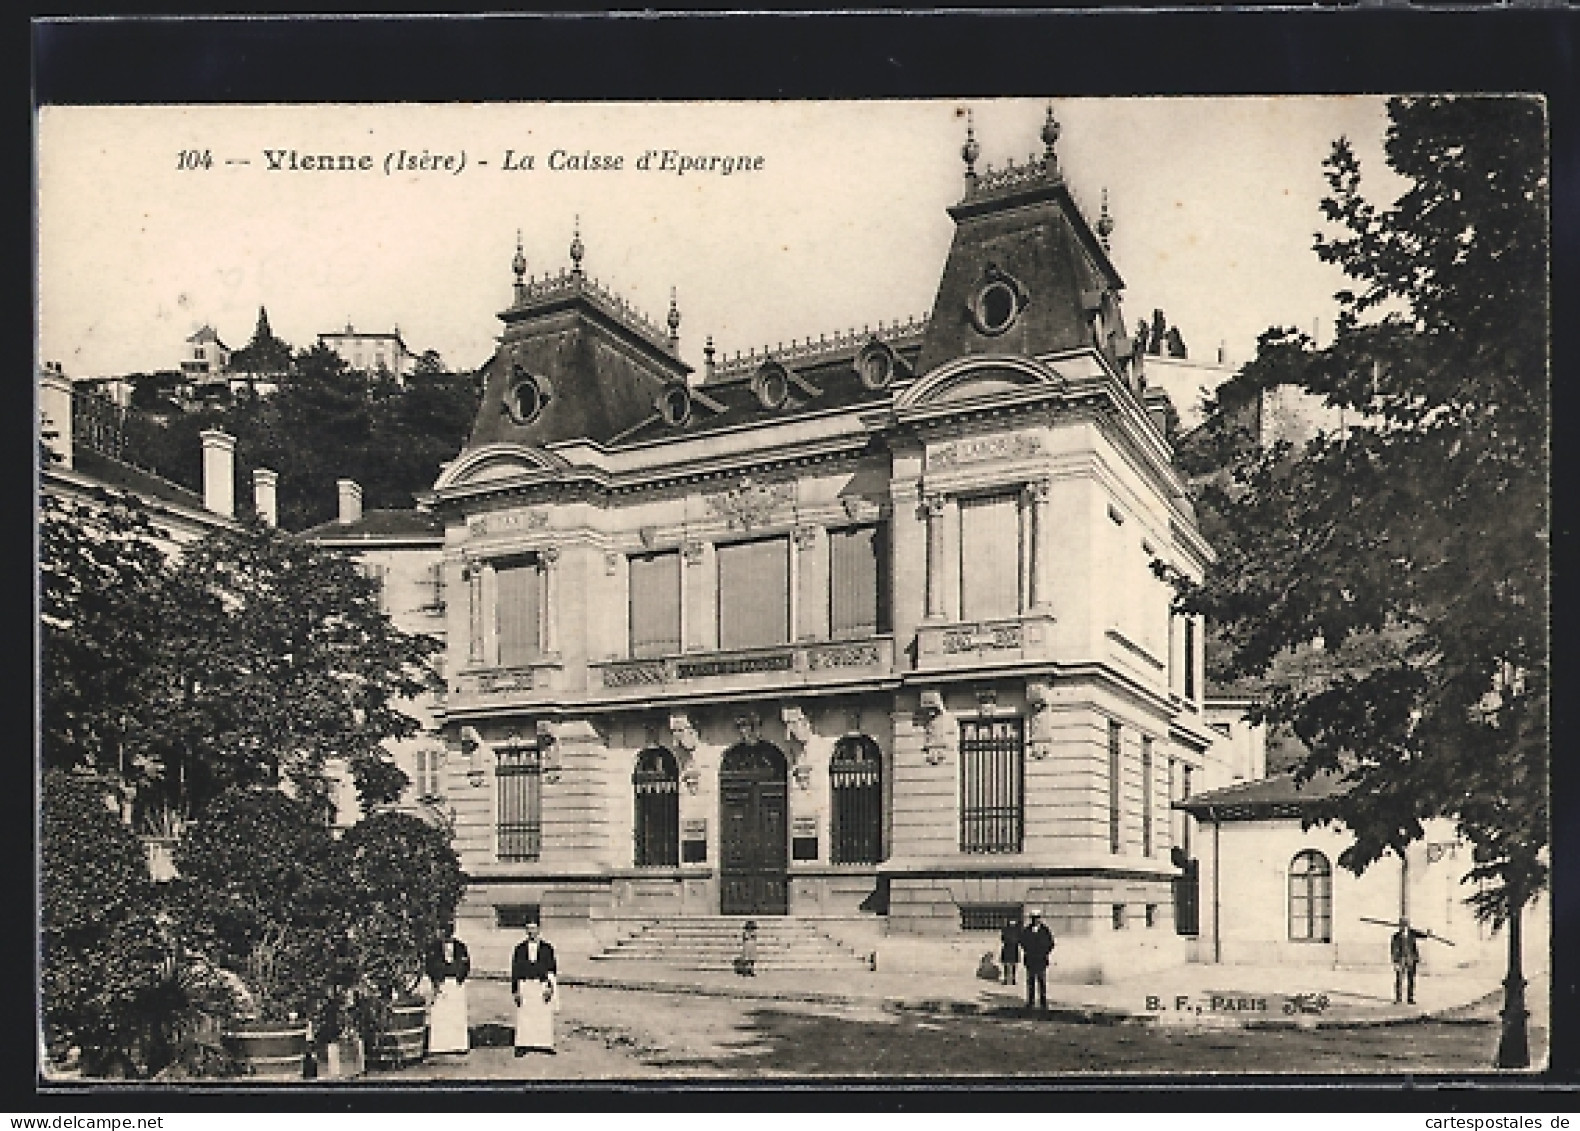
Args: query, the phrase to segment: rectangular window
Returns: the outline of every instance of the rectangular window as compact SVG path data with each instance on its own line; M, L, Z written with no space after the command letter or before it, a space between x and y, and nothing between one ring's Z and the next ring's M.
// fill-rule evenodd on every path
M1196 698L1196 626L1194 617L1186 616L1183 623L1183 638L1184 670L1183 674L1184 696L1186 700L1194 702Z
M500 747L496 769L497 803L497 856L500 861L522 862L539 860L541 848L541 756L537 747Z
M777 537L758 541L722 544L717 547L718 585L719 648L729 650L786 644L789 639L789 551L787 537Z
M1151 857L1153 852L1153 738L1144 735L1141 740L1142 838L1142 852L1144 857Z
M887 630L883 576L884 555L882 529L876 525L834 530L828 532L830 555L830 611L831 635L835 638L870 636Z
M529 663L538 658L541 652L541 600L542 580L540 568L535 558L498 563L495 568L496 582L496 626L499 648L498 664L508 667Z
M634 658L653 657L679 653L681 649L680 584L680 556L677 550L632 555L629 560L630 655Z
M388 614L389 608L387 578L388 567L382 564L367 562L361 562L358 566L359 572L374 585L376 602L379 612Z
M416 757L416 776L414 784L418 798L427 801L435 801L441 799L443 794L442 785L443 751L436 749L424 749L418 751Z
M959 904L960 924L962 931L976 931L1000 933L1006 925L1020 926L1021 906L1017 904Z
M968 719L960 721L961 798L961 848L962 852L1015 853L1022 851L1024 815L1024 771L1022 719Z
M1121 727L1118 722L1110 720L1108 724L1109 832L1111 853L1118 854L1121 850L1122 825L1121 821L1122 749Z
M528 922L540 922L540 909L538 904L499 904L494 907L496 926L500 929L521 931Z
M1021 612L1019 499L1015 494L960 498L960 546L961 620L978 621L1013 618Z

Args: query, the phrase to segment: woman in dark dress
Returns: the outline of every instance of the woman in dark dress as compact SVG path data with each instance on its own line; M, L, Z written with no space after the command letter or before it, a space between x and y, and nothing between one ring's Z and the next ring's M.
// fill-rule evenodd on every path
M1000 961L1003 967L1002 984L1013 985L1017 983L1016 970L1020 960L1020 947L1021 929L1017 922L1011 920L1006 922L1001 931L1001 944Z

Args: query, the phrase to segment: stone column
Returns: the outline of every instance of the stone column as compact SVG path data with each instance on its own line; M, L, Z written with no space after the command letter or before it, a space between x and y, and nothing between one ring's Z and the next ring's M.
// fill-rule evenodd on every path
M1026 497L1030 508L1032 528L1032 559L1029 581L1029 609L1034 612L1050 612L1052 605L1051 596L1052 580L1051 576L1052 536L1049 500L1051 492L1051 481L1045 478L1032 481L1026 486Z
M924 496L923 503L927 525L926 620L940 620L945 617L944 602L944 516L946 512L946 497L936 492Z
M543 599L540 605L542 619L541 624L541 634L542 652L552 655L559 651L558 632L560 583L559 572L560 549L554 545L540 549L539 556L544 572L544 588Z

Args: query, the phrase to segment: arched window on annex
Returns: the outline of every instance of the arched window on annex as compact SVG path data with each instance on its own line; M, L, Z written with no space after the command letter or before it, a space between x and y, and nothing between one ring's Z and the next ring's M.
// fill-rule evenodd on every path
M847 735L836 742L829 764L831 795L831 861L836 864L877 863L883 859L882 844L883 822L881 753L876 741L864 735Z
M640 750L632 777L635 807L634 838L634 862L637 867L677 866L679 862L679 777L677 761L668 749L659 746Z
M1315 850L1305 850L1295 855L1289 868L1289 892L1288 897L1289 937L1291 941L1327 943L1332 941L1332 869L1325 855Z

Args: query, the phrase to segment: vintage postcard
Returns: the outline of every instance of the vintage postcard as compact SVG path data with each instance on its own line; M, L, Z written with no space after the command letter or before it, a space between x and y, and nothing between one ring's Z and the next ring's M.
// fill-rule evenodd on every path
M1472 1073L1545 1064L1549 962L1544 629L1545 469L1547 124L1540 97L1278 97L42 106L36 119L42 634L40 1069L48 1086L127 1082L666 1081ZM1450 412L1487 458L1458 469L1438 425Z

